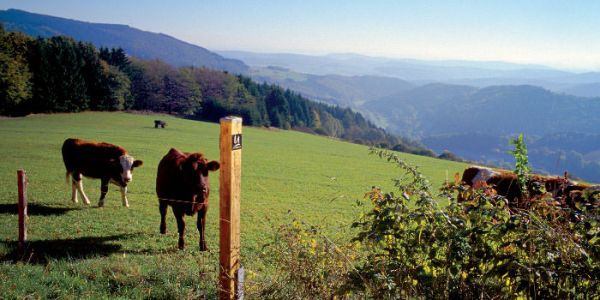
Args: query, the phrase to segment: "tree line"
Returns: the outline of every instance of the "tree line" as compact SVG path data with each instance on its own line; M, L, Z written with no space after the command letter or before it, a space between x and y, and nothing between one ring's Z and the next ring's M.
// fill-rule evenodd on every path
M388 134L351 109L310 101L299 94L275 85L256 82L247 77L204 68L190 67L177 68L158 60L144 60L130 57L121 49L97 48L90 43L76 41L69 37L33 38L18 32L7 32L0 25L0 115L17 116L33 113L76 112L88 110L105 111L130 110L143 110L180 115L196 119L215 121L224 116L232 114L242 116L246 125L267 126L304 131L359 143L423 155L434 156L433 152L416 142Z

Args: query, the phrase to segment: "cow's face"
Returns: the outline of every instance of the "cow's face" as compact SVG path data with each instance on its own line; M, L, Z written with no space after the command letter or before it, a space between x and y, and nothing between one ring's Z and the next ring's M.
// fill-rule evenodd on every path
M192 193L196 196L196 201L202 203L208 198L210 190L209 176L209 172L212 171L218 170L220 166L219 162L213 161L208 162L207 160L200 156L191 155L185 162L182 167L184 175L183 177L186 182L186 185L192 189Z
M139 160L135 160L132 156L125 155L120 156L118 161L115 161L116 165L116 169L119 171L120 177L120 182L122 186L126 186L132 179L132 173L134 168L138 167L143 165L143 161Z

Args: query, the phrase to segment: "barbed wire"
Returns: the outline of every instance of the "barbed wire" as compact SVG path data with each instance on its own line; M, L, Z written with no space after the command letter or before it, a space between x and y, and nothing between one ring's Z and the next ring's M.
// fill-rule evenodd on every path
M204 205L206 203L199 203L194 201L190 201L177 199L161 198L158 198L159 201L172 202L176 203L193 204L200 204Z

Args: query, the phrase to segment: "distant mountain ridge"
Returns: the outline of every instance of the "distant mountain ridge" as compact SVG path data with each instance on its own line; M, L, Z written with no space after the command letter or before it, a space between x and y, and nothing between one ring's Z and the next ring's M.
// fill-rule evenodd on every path
M422 137L460 132L483 132L495 135L504 135L522 132L528 135L543 135L561 132L579 132L600 133L600 98L587 98L555 93L542 88L528 85L516 86L494 86L481 89L467 86L440 84L429 84L373 101L363 108L378 114L393 125L388 128L393 132L411 132L413 137Z
M329 75L318 75L298 73L285 68L269 66L264 68L251 68L248 74L256 81L279 85L286 88L296 91L309 98L319 101L341 106L355 108L367 102L407 90L415 87L415 85L401 79L389 77L382 77L369 75L355 76Z
M513 158L507 152L510 148L508 140L520 133L524 133L527 141L531 163L536 170L560 174L567 170L576 175L591 181L600 182L600 112L600 98L588 98L556 93L534 86L494 86L483 88L438 83L422 86L370 102L361 109L370 111L367 115L386 120L388 132L419 139L428 147L439 153L446 149L460 156L473 161L499 165L510 168Z
M413 81L440 81L466 79L495 78L504 78L541 79L567 77L574 75L574 73L563 71L540 65L487 61L435 60L425 60L396 58L374 57L356 54L343 54L311 55L284 53L259 53L243 51L218 51L222 56L240 59L251 66L265 67L270 65L288 68L298 72L320 75L329 75L333 74L350 76L357 75L371 75L393 77Z
M555 69L546 66L531 64L523 64L489 61L435 60L427 60L373 57L356 54L341 54L313 55L282 53L258 53L243 51L217 51L223 56L242 60L251 67L260 68L271 66L287 68L293 71L306 74L323 75L360 76L365 75L396 78L420 85L431 83L441 83L467 85L482 87L501 85L533 85L540 86L555 92L572 92L577 96L600 97L600 90L585 85L600 83L600 72L577 73Z
M8 31L20 31L32 36L49 37L59 35L69 36L77 40L90 42L97 47L122 48L130 55L145 59L159 59L176 66L202 66L213 69L226 71L237 74L244 73L248 70L248 66L241 61L234 59L225 58L204 48L179 40L166 34L144 31L125 25L92 23L32 13L20 10L10 9L5 11L0 11L0 21Z

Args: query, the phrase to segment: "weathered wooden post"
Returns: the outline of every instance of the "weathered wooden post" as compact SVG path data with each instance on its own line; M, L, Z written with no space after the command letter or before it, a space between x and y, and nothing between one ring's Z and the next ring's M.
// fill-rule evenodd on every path
M236 117L226 117L220 119L220 197L220 284L219 299L240 299L243 295L243 286L239 282L238 272L240 268L240 201L241 179L242 135L242 118Z
M18 183L18 222L19 226L18 245L19 254L23 254L25 247L25 243L27 239L27 223L26 225L27 217L27 200L26 196L27 192L27 181L25 171L21 169L17 171Z

